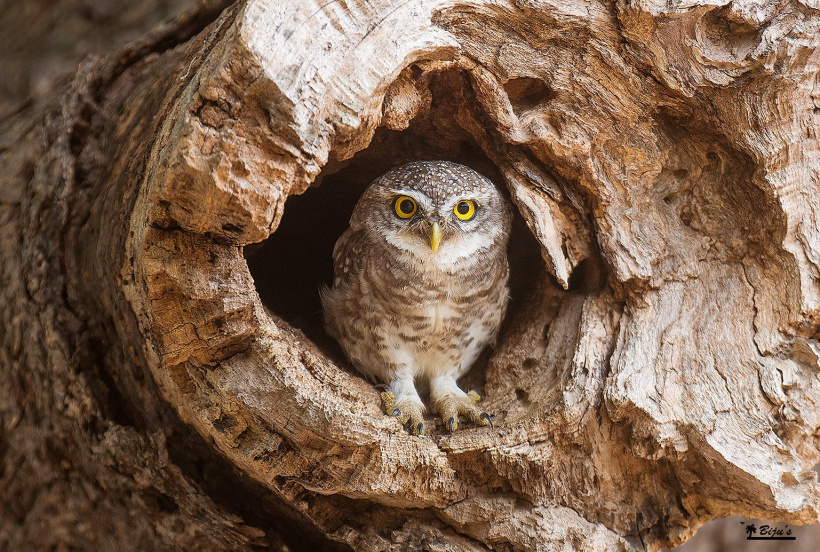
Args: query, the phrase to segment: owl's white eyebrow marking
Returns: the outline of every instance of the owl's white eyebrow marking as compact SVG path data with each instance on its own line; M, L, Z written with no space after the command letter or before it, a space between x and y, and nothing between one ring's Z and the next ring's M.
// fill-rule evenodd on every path
M416 201L423 210L429 210L433 204L433 200L424 194L416 190L406 188L396 189L392 188L388 191L396 195L405 195L410 197Z

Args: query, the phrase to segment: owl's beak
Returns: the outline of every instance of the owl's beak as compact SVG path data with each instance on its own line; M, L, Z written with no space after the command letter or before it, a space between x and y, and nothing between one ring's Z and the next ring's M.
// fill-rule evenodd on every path
M442 238L442 231L438 223L434 222L431 229L430 236L430 241L431 247L434 253L436 253Z

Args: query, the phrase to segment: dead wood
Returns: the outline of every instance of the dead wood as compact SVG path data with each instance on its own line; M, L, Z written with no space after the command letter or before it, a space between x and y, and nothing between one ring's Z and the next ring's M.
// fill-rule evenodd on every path
M0 207L0 362L8 382L1 394L0 542L7 546L249 549L256 546L364 550L654 550L682 542L710 518L737 514L798 524L817 522L820 407L820 218L818 124L820 120L820 10L810 2L723 2L674 8L665 2L313 2L253 0L200 6L107 57L87 60L60 94L12 114L2 124ZM485 396L496 427L414 437L380 411L377 391L354 373L322 331L315 290L326 276L330 250L364 185L392 165L419 158L448 158L471 165L505 186L522 217L513 239L513 310L498 348L469 377Z

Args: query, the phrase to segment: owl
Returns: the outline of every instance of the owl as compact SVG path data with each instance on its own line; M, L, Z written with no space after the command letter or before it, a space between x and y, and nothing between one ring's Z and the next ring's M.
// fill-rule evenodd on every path
M371 183L356 205L348 228L333 247L334 279L332 287L321 290L326 329L336 339L355 368L370 379L387 385L381 397L386 414L395 416L415 434L423 434L425 406L417 390L417 384L429 386L429 400L449 431L457 430L460 415L479 425L493 425L490 416L475 405L481 399L475 391L465 392L457 384L485 347L495 342L509 300L507 246L512 217L510 205L491 181L466 166L445 161L417 161L395 168Z

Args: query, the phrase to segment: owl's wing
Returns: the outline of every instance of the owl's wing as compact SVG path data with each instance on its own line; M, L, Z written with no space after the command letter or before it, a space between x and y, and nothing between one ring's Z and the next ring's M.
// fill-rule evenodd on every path
M365 230L348 228L340 237L335 245L333 253L334 267L334 287L337 287L356 274L361 270L364 264L364 254L367 244L367 236Z

